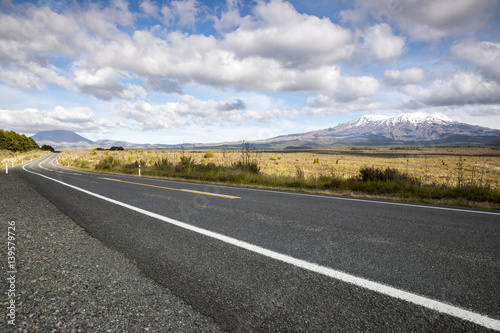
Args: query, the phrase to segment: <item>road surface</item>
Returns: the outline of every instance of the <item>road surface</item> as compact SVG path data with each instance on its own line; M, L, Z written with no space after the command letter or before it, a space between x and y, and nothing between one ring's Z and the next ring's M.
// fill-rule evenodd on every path
M60 167L54 163L58 156L54 154L12 171L20 173L27 182L93 236L108 246L135 260L144 273L182 298L203 314L211 316L225 329L232 332L361 332L406 332L410 331L473 332L500 330L500 214L496 212L273 191L81 172Z

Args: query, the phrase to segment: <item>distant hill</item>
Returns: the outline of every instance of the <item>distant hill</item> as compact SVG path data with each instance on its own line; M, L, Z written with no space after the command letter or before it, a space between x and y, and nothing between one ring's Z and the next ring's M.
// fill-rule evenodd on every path
M43 131L36 134L31 137L40 145L48 145L52 146L55 150L83 150L95 148L94 146L94 142L72 131L60 130L56 130L52 131Z
M57 143L68 143L85 142L91 144L95 143L94 142L74 132L65 130L56 130L52 131L42 131L31 137L37 142L42 141L49 141Z
M492 129L458 122L440 114L427 115L421 112L416 112L391 117L376 115L367 115L349 122L340 124L334 127L310 132L278 136L273 138L249 142L251 146L261 149L302 149L326 146L354 146L399 145L415 145L458 144L462 145L479 144L500 145L500 130ZM31 137L40 145L47 144L58 150L82 150L100 148L109 148L113 146L120 146L126 149L180 149L182 145L161 143L151 144L137 144L125 141L99 140L94 142L70 131L43 131ZM237 149L241 147L242 141L204 144L184 144L184 147L210 148L217 149Z

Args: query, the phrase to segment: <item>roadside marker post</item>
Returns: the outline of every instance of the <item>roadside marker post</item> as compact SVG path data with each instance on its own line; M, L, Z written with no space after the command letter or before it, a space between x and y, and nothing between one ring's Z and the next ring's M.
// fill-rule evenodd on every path
M139 167L138 172L140 178L141 175L141 167L139 164Z
M8 162L7 161L5 162L6 168L6 174L8 174Z

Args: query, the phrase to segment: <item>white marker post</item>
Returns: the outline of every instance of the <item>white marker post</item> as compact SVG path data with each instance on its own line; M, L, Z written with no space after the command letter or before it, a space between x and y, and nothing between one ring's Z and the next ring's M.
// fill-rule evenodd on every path
M141 167L139 164L139 167L138 172L140 178L141 175Z
M6 168L6 174L8 174L8 162L7 161L5 162Z

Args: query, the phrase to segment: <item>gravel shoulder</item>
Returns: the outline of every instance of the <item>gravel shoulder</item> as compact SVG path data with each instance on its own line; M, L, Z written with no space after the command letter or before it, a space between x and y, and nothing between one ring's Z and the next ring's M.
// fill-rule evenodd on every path
M0 303L1 308L0 331L7 332L223 332L211 318L201 315L167 289L141 274L135 263L97 241L16 175L14 170L8 174L0 174L0 232L1 238L0 265L2 272ZM16 273L10 273L7 251L9 224L15 222L14 240L15 254ZM9 308L11 300L15 300L15 326L10 323ZM16 279L6 280L12 276Z

